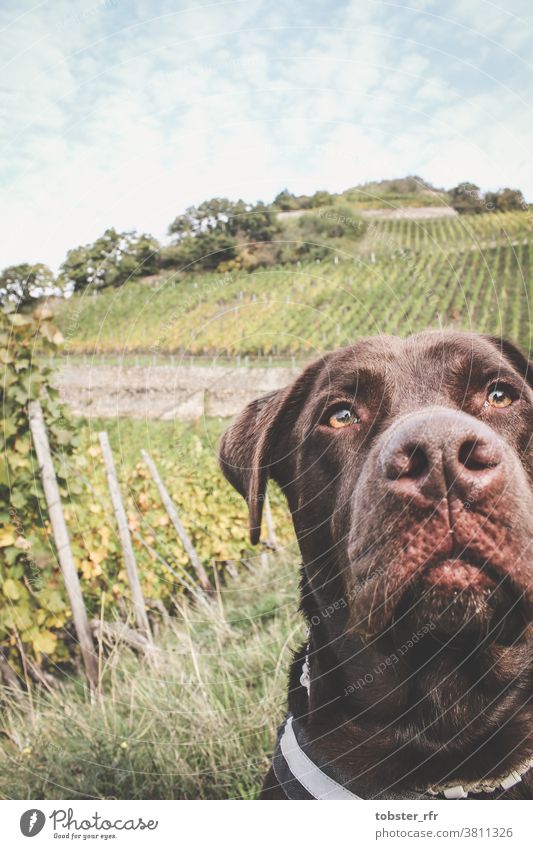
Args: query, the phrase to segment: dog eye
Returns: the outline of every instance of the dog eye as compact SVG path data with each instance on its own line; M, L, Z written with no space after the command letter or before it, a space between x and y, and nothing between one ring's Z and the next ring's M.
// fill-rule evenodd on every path
M504 408L512 404L513 399L508 391L498 387L496 387L489 391L487 398L487 403L491 406L499 408Z
M352 409L348 407L344 407L337 410L329 416L328 425L334 428L341 428L359 423L360 419Z

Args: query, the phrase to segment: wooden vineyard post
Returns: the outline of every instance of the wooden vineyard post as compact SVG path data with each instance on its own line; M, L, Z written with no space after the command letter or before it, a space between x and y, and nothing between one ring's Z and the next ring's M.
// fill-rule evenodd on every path
M131 590L137 625L147 638L151 639L151 634L143 595L138 572L126 515L119 486L112 454L107 432L100 432L99 436L106 472L108 484L124 556L129 585Z
M72 611L74 623L79 643L87 679L91 690L96 692L98 684L98 664L91 631L85 607L77 572L72 554L68 532L63 512L47 434L41 406L38 400L29 401L28 409L30 429L40 470L45 497L59 561Z
M198 579L199 584L205 592L212 593L214 590L202 563L193 545L191 540L180 519L175 505L170 496L161 478L154 462L150 456L145 450L141 450L142 456L159 491L164 506L175 529L183 545Z

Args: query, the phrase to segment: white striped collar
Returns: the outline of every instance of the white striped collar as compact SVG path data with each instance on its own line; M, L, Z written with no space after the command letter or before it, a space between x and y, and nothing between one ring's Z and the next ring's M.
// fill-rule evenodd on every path
M340 784L325 774L308 756L299 745L292 724L294 718L290 715L286 719L285 726L280 741L281 752L291 773L294 777L314 799L325 800L362 800L359 796L352 793Z
M300 745L293 726L293 718L290 713L285 721L279 741L279 749L291 776L310 798L321 800L352 800L362 801L364 797L356 795L323 771L309 756ZM423 798L428 799L440 796L446 799L465 799L470 794L489 793L499 789L506 790L520 782L524 774L533 767L533 761L528 761L511 772L505 777L493 780L485 779L478 782L430 787L424 790L410 790L407 798Z
M292 726L292 715L288 716L280 743L282 752L293 775L315 799L361 799L323 773L300 747ZM476 782L467 782L452 784L434 785L418 792L434 797L440 796L447 799L466 799L470 794L491 793L497 790L507 790L519 783L527 772L533 768L533 758L524 762L504 776L493 779L482 779ZM311 630L309 626L307 645L299 683L306 689L309 699L311 683L309 658ZM316 788L316 793L302 780L302 776ZM297 771L293 770L286 749ZM331 795L316 795L327 791Z

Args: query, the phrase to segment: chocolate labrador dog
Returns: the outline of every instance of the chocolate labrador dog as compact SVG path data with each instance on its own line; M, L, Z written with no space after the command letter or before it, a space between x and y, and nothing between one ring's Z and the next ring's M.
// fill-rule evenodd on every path
M308 640L295 655L290 675L288 715L279 732L273 762L262 791L263 799L302 798L499 798L533 798L532 671L533 550L533 376L529 361L512 345L498 338L437 330L402 339L394 337L367 338L310 364L290 386L251 403L223 436L219 457L225 476L248 502L252 543L259 541L263 500L269 476L286 494L302 556L301 608L308 625Z

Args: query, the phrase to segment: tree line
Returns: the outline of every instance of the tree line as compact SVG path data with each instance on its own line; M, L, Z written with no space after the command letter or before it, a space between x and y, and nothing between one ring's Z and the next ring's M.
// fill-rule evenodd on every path
M79 246L69 251L56 277L44 263L11 265L0 272L0 304L11 303L26 308L44 295L58 295L120 286L128 280L154 275L165 269L175 269L181 272L252 270L262 267L325 257L338 240L357 240L364 234L365 222L347 202L364 196L367 188L385 198L388 194L396 196L434 188L416 176L372 184L337 195L322 190L310 195L295 195L284 188L270 204L215 198L189 208L173 220L168 229L171 243L164 246L150 234L109 228L94 243ZM528 206L521 191L509 188L483 194L474 183L464 182L446 192L441 192L443 198L461 214L475 214L494 211L527 210ZM305 215L280 217L280 213L305 212Z

